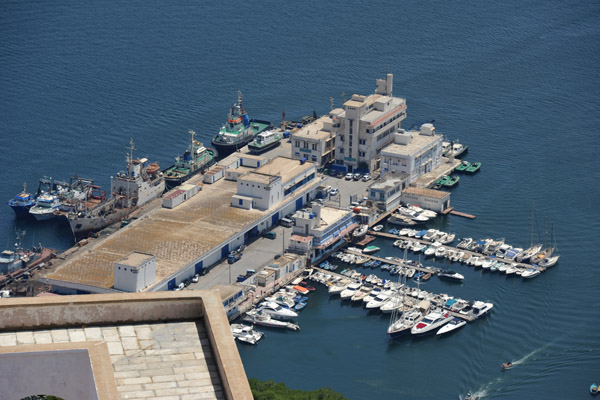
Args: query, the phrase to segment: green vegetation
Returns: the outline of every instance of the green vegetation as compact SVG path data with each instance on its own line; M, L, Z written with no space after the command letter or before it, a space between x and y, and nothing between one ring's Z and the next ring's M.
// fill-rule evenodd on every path
M282 383L277 383L271 380L263 382L251 377L249 381L254 400L348 400L340 394L335 392L329 388L323 388L312 391L293 390L287 387Z

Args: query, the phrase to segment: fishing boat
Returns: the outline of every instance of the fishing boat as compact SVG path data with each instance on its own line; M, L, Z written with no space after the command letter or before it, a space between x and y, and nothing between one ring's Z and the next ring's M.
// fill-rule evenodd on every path
M480 162L475 162L465 169L465 172L472 174L473 174L479 171L481 167L482 163Z
M366 246L362 251L363 254L373 254L381 250L380 249L380 248L376 246L372 245L368 246Z
M201 173L214 163L215 159L214 150L206 147L200 142L194 139L195 131L189 129L190 140L190 144L186 150L182 155L175 158L175 164L164 170L163 173L166 185L168 189L176 187L189 179L196 174Z
M440 187L444 186L444 185L449 178L449 176L444 175L435 181L435 185L439 185Z
M34 216L36 220L40 221L50 219L55 217L55 211L60 208L60 199L58 195L50 193L45 193L37 197L36 202L34 206L30 208L29 213Z
M255 154L259 154L270 149L275 147L279 145L281 140L283 136L281 132L272 130L268 130L258 134L248 145L249 151Z
M467 161L463 161L456 167L455 171L458 172L465 172L470 166L471 168L471 163Z
M232 324L230 328L234 338L241 342L250 344L255 345L260 339L264 337L264 333L256 330L252 326L241 324Z
M26 183L24 183L22 192L16 195L6 203L11 207L15 213L16 217L21 217L29 215L29 211L31 207L35 205L35 197L31 193L27 192Z
M441 312L440 310L436 310L429 313L424 318L411 328L411 334L417 336L426 334L431 333L444 325L449 322L454 318L449 312Z
M503 370L507 370L512 368L513 367L513 363L511 362L506 362L501 365L501 369Z
M237 101L232 107L228 116L227 122L222 126L218 134L212 139L211 143L218 152L218 156L222 158L240 149L253 140L256 135L268 129L272 128L272 122L250 119L245 109L242 104L242 94L239 90L237 93Z
M467 324L467 322L461 318L455 317L450 321L439 329L436 333L436 336L443 335L459 329Z
M116 222L123 220L133 211L161 195L164 191L165 185L163 173L159 171L159 165L155 163L147 164L147 158L133 159L134 142L130 139L129 151L126 157L127 165L127 170L118 172L115 177L111 177L111 197L107 199L104 194L90 190L84 202L84 210L68 213L67 218L74 236L78 240L93 232L98 231Z
M363 224L356 228L355 228L352 234L354 240L358 241L362 240L365 236L368 230L369 225L365 224Z

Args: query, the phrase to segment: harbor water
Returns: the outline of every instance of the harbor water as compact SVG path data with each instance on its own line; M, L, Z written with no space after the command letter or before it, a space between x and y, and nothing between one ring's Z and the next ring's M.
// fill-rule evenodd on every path
M206 144L217 133L241 89L249 116L279 122L284 109L289 120L329 112L330 96L337 108L354 93L372 94L376 79L394 73L394 95L407 98L406 126L434 119L437 131L470 146L465 159L484 163L479 174L462 177L450 200L455 209L478 216L473 220L448 215L430 225L463 236L503 238L512 245L530 246L532 203L536 214L535 240L544 240L545 217L553 228L561 261L535 279L510 278L460 265L451 266L466 277L461 285L432 280L422 287L471 300L488 300L496 304L491 314L444 338L430 337L392 341L386 336L387 318L329 297L323 287L318 286L299 318L300 332L270 332L256 347L238 346L248 377L277 380L297 389L332 388L351 399L454 399L470 391L495 399L584 398L592 381L600 384L600 301L598 296L599 266L595 253L600 235L599 184L600 69L600 5L594 1L504 2L370 2L346 1L281 3L266 1L239 3L132 1L127 2L5 1L0 9L0 199L9 200L27 182L31 191L43 175L63 180L74 174L92 179L108 190L111 177L124 168L129 138L134 138L137 154L166 167L187 147L189 128ZM17 230L27 229L24 245L41 244L63 250L74 244L68 225L53 221L16 220L10 207L0 207L0 247L11 248ZM402 254L386 239L376 239L383 256ZM516 367L501 373L501 363L512 360Z

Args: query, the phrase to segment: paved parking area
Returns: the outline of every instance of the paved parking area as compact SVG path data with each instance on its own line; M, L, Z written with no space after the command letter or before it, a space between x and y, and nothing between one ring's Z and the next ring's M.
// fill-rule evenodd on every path
M330 196L327 200L327 204L344 208L349 207L351 196L356 196L357 201L368 195L368 187L375 181L372 179L366 182L361 180L357 181L351 180L345 180L345 178L338 178L329 176L325 184L333 187L331 188L338 188L340 194L336 196Z
M225 260L214 267L205 275L201 276L198 283L192 283L185 289L208 289L217 284L222 284L235 283L238 275L244 275L247 269L253 269L258 270L267 265L274 259L277 254L281 255L288 246L292 232L292 228L287 228L280 226L276 226L272 231L276 233L277 237L272 239L261 237L248 245L242 254L242 258L233 264L228 264Z

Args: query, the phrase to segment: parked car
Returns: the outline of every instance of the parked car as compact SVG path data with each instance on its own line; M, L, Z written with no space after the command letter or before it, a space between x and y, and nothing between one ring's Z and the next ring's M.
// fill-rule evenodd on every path
M185 288L185 284L183 282L179 284L174 290L176 291L180 291L184 289Z
M338 178L343 178L345 174L343 173L345 172L339 171L338 171L335 176Z
M239 260L242 256L241 253L233 253L235 254L230 254L227 258L227 262L230 264L232 264Z
M362 178L362 180L366 182L370 180L371 178L371 177L370 173L366 173Z
M264 234L265 237L269 239L276 239L276 232L272 231L269 231Z
M345 177L346 180L352 180L353 178L353 174L349 172L349 173L346 174Z
M192 282L195 283L197 283L199 280L199 274L195 274L192 278Z
M330 196L336 196L340 193L339 192L338 188L333 188L329 193Z
M353 179L356 181L360 180L362 178L362 174L360 173L356 173L353 175Z

